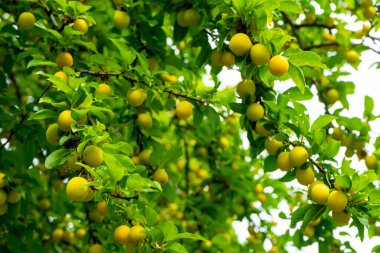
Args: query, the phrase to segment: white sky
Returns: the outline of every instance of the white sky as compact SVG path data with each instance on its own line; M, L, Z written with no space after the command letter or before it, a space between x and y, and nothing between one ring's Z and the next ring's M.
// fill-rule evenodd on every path
M353 74L345 76L342 80L355 82L355 94L347 96L350 106L349 111L342 112L342 115L352 117L362 117L364 109L364 99L365 95L371 96L375 100L374 115L380 115L380 104L376 102L380 100L380 71L374 67L370 68L373 63L380 60L379 55L371 51L365 51L360 57L362 61L357 71L348 64L342 69ZM365 235L365 240L361 242L357 234L357 229L346 226L334 231L334 237L342 239L342 242L346 241L350 241L351 245L357 252L366 253L370 253L372 248L379 243L379 237L368 238L366 230ZM224 69L219 75L219 79L222 83L220 89L229 86L235 86L241 80L240 71ZM312 123L316 118L324 113L324 109L323 104L318 101L318 97L314 96L312 100L303 102L309 110L310 119ZM273 228L273 233L280 234L285 230L289 229L290 220L284 220L278 217L279 210L272 210L270 220L277 221L277 226ZM244 242L249 235L247 228L249 223L246 219L241 222L235 221L233 225L237 233L239 241ZM291 253L302 252L318 252L318 246L315 242L312 246L302 248L300 251L294 247L289 247L287 251ZM380 134L380 120L370 123L371 128L375 130L371 134L372 139L371 144ZM276 83L275 90L280 93L295 85L290 81L280 83ZM362 172L366 170L363 160L359 162L355 155L352 159L352 167ZM286 202L281 202L278 208L289 216L289 209ZM289 182L289 187L293 186L296 189L303 189L306 195L306 187L302 187L298 184L294 182ZM203 80L206 85L214 86L209 75L205 75ZM277 171L270 174L274 178L280 178L284 173ZM350 29L355 30L361 28L362 24L350 24ZM341 148L337 161L341 161L344 155L345 148ZM264 245L268 251L271 247L271 243L267 239ZM351 236L339 236L340 231L348 232ZM244 146L248 148L249 144L245 136L243 138ZM341 107L341 103L337 103L330 111L335 109ZM371 152L375 149L367 144L366 149ZM210 69L209 66L206 67L208 74ZM316 92L315 87L311 91ZM371 44L370 40L365 42ZM375 36L379 37L379 33ZM269 218L264 216L264 219Z

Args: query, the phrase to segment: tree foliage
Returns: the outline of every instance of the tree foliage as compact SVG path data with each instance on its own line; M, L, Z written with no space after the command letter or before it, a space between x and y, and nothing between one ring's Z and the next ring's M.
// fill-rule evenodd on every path
M380 142L371 132L371 123L379 117L373 114L374 100L365 96L365 110L362 118L342 116L342 111L350 108L346 96L355 92L355 83L340 79L348 74L346 66L359 67L361 53L371 50L378 54L376 33L379 27L379 3L368 0L325 1L283 0L173 0L169 1L89 0L80 1L60 0L6 0L0 2L0 105L0 223L0 248L2 252L218 252L286 252L289 247L299 248L318 243L320 252L355 252L349 243L334 238L333 234L339 226L356 227L358 237L380 235L380 228L376 223L380 214L379 166ZM315 97L324 105L325 113L312 122L304 102ZM238 242L232 221L248 219L250 235L244 243ZM236 80L236 88L222 87L219 73L239 70L242 80ZM275 234L276 221L274 213L290 223L290 229ZM364 162L368 171L350 167L353 155ZM293 84L285 92L278 92L282 80ZM353 21L364 25L359 31L347 30ZM272 176L277 169L283 175L279 179ZM340 149L345 149L345 157L338 156ZM290 211L279 208L285 204ZM379 245L372 250L380 252Z

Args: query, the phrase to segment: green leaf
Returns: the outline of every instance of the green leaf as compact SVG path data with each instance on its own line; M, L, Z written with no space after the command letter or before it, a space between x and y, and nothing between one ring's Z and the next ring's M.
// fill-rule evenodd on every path
M134 152L133 151L130 145L126 142L125 142L119 141L121 142L113 143L106 143L102 145L102 149L105 150L109 150L109 152L122 153L129 156L130 155Z
M188 252L184 246L181 246L183 245L177 242L175 242L171 244L165 249L169 252L182 253L188 253Z
M326 68L326 66L325 65L321 63L321 58L317 53L309 51L304 51L302 52L296 53L291 55L289 59L289 62L293 65L298 67L303 66L310 66L315 67Z
M352 183L350 177L348 175L345 175L341 176L336 176L335 179L335 183L338 188L345 192L349 191L351 189L352 185Z
M306 204L308 205L301 206L296 209L291 216L291 220L290 227L294 228L299 221L302 221L305 215L310 208L312 208L313 205L311 204Z
M150 192L161 191L161 185L157 182L147 179L149 178L144 178L140 176L141 175L136 173L131 175L130 175L127 180L127 189L133 191L146 192Z
M374 102L372 98L366 95L365 97L364 108L365 108L364 111L364 117L367 117L372 115L372 112L374 108Z
M55 62L48 61L44 59L34 59L27 63L27 68L29 68L37 66L51 66L55 67L57 66Z
M66 82L65 82L59 78L54 76L53 76L49 78L48 77L48 81L52 82L54 87L57 89L62 91L71 98L74 94L74 90L69 87Z
M311 131L318 129L320 129L326 126L332 122L336 117L331 115L323 115L314 121L314 122L311 127Z
M119 51L120 53L121 58L126 65L129 65L133 63L133 62L136 58L136 53L134 53L134 51L129 49L126 45L126 41L123 39L122 38L118 39L110 39L112 38L108 39L114 44Z
M326 149L323 152L324 157L331 159L336 157L336 156L339 152L341 145L340 141L337 141L333 139L330 139L328 142Z
M182 156L182 147L175 147L173 148L172 148L168 151L164 152L164 153L160 162L160 165L163 166L166 164L170 163L175 161Z
M316 220L321 216L326 209L327 207L326 205L312 204L310 208L308 209L303 218L303 222L301 227L301 231L305 231L304 230L311 221Z
M201 240L205 240L205 238L197 234L194 234L186 232L184 233L180 233L176 235L173 236L165 237L165 241L169 241L176 240L184 239Z
M45 26L43 22L43 19L39 19L35 24L35 26L40 28L44 31L49 35L53 35L49 37L51 37L57 39L58 41L62 41L63 38L61 34L55 30L54 29L50 29Z
M38 120L50 118L55 118L57 117L57 113L54 111L47 109L43 109L37 112L36 112L29 117L28 120Z
M264 171L267 172L272 172L278 169L277 161L276 156L270 156L272 155L268 156L267 156L264 161Z
M173 223L169 221L162 222L159 226L163 232L164 234L164 241L167 241L167 238L172 238L178 235L178 230L176 226Z
M370 180L369 176L365 174L361 174L360 176L356 174L354 174L352 178L352 187L355 192L363 190L366 186L367 187L370 182Z
M289 75L292 79L303 95L305 93L305 89L306 83L303 72L302 72L300 68L295 66L291 64L290 64L288 73Z
M232 5L234 9L235 9L238 14L240 14L244 11L246 4L246 0L232 0Z
M263 65L262 64L259 68L259 72L260 78L264 83L267 87L272 87L272 84L274 80L274 77L270 72L267 64Z
M291 169L293 170L287 171L287 172L283 177L278 180L281 182L289 182L295 179L296 174L296 170L295 169Z
M244 104L238 103L230 103L229 106L233 111L241 114L245 114L246 112L246 106Z
M282 94L289 96L290 99L294 101L302 101L309 100L313 98L313 94L312 93L309 89L305 89L305 90L302 94L298 87L291 87Z
M112 177L116 182L120 180L121 180L124 175L124 167L122 163L112 154L107 152L103 152L104 161L107 166L107 167L110 172Z
M371 191L368 197L369 198L369 202L373 204L380 204L380 189L376 189L372 191Z
M292 13L299 14L303 12L303 10L300 4L294 0L280 0L280 5L278 9L281 11L288 13Z
M206 111L206 115L209 121L213 126L213 128L214 128L218 127L220 123L220 119L219 115L212 106L207 106Z
M46 169L52 169L64 164L67 160L67 156L71 153L71 151L67 149L58 149L60 150L56 150L53 152L47 157L45 161L45 165Z

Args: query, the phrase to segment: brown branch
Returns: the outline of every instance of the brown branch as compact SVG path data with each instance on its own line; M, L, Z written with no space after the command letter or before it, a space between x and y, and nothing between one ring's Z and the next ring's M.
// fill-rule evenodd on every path
M315 45L308 46L306 47L301 48L306 51L309 50L317 48L320 48L334 46L338 46L340 45L336 42L332 42L334 43L327 43Z
M120 72L108 72L85 70L81 69L77 69L74 71L77 71L81 73L87 74L100 77L121 76L126 80L127 80L133 83L138 83L142 84L148 88L157 90L159 88L150 85L150 84L142 80L140 80L130 77L123 75L127 72L124 71ZM179 97L184 98L202 103L209 103L209 101L208 100L190 96L178 92L165 87L164 89L163 87L163 91L172 95L176 97Z
M53 14L53 12L47 5L44 0L39 0L39 2L50 18L54 26L54 27L58 28L59 25L58 24Z
M190 182L189 178L190 166L190 158L188 148L188 144L185 138L184 142L185 156L186 161L185 166L185 190L187 195L189 194L189 190Z
M122 195L119 193L113 193L109 194L109 196L120 199L126 200L128 201L133 200L137 200L139 197L139 195L134 196L130 197L125 197L127 196Z
M25 122L29 117L28 116L29 113L24 113L26 114L21 115L21 119L19 123L15 128L11 130L10 134L6 141L4 142L0 148L0 151L5 148L6 144L8 144L16 133L19 131ZM52 84L52 83L48 85L48 86L40 95L33 104L35 106L39 103L40 99L45 95L47 91L51 88Z

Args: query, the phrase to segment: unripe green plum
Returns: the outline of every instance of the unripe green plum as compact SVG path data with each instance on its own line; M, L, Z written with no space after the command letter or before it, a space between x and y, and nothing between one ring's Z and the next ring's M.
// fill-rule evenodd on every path
M158 171L157 169L153 175L153 180L158 182L162 185L164 185L168 182L169 178L168 174L167 173L164 169L158 169Z
M50 125L47 130L46 133L46 139L48 143L54 146L60 145L59 144L60 137L58 133L59 127L57 123L53 123L55 124Z
M73 24L73 28L74 30L83 32L84 34L87 33L88 29L88 25L86 21L82 19L79 19L75 20Z
M97 167L103 163L103 153L102 149L96 146L92 145L86 147L83 153L83 158L84 162L92 167Z
M140 113L138 116L137 121L136 119L137 125L141 128L148 129L152 127L153 121L152 117L147 113Z
M127 28L130 22L130 18L128 14L126 12L118 10L115 10L114 17L114 26L119 29L123 29Z
M247 107L246 114L249 120L255 122L262 118L264 115L264 107L261 105L257 103L253 103L255 104L252 104Z
M284 151L280 153L277 158L277 164L280 170L284 171L288 171L293 168L292 163L291 165L289 157L289 153L288 151Z
M18 23L20 28L25 30L29 30L33 28L35 24L36 20L34 15L30 12L24 12L19 16Z

